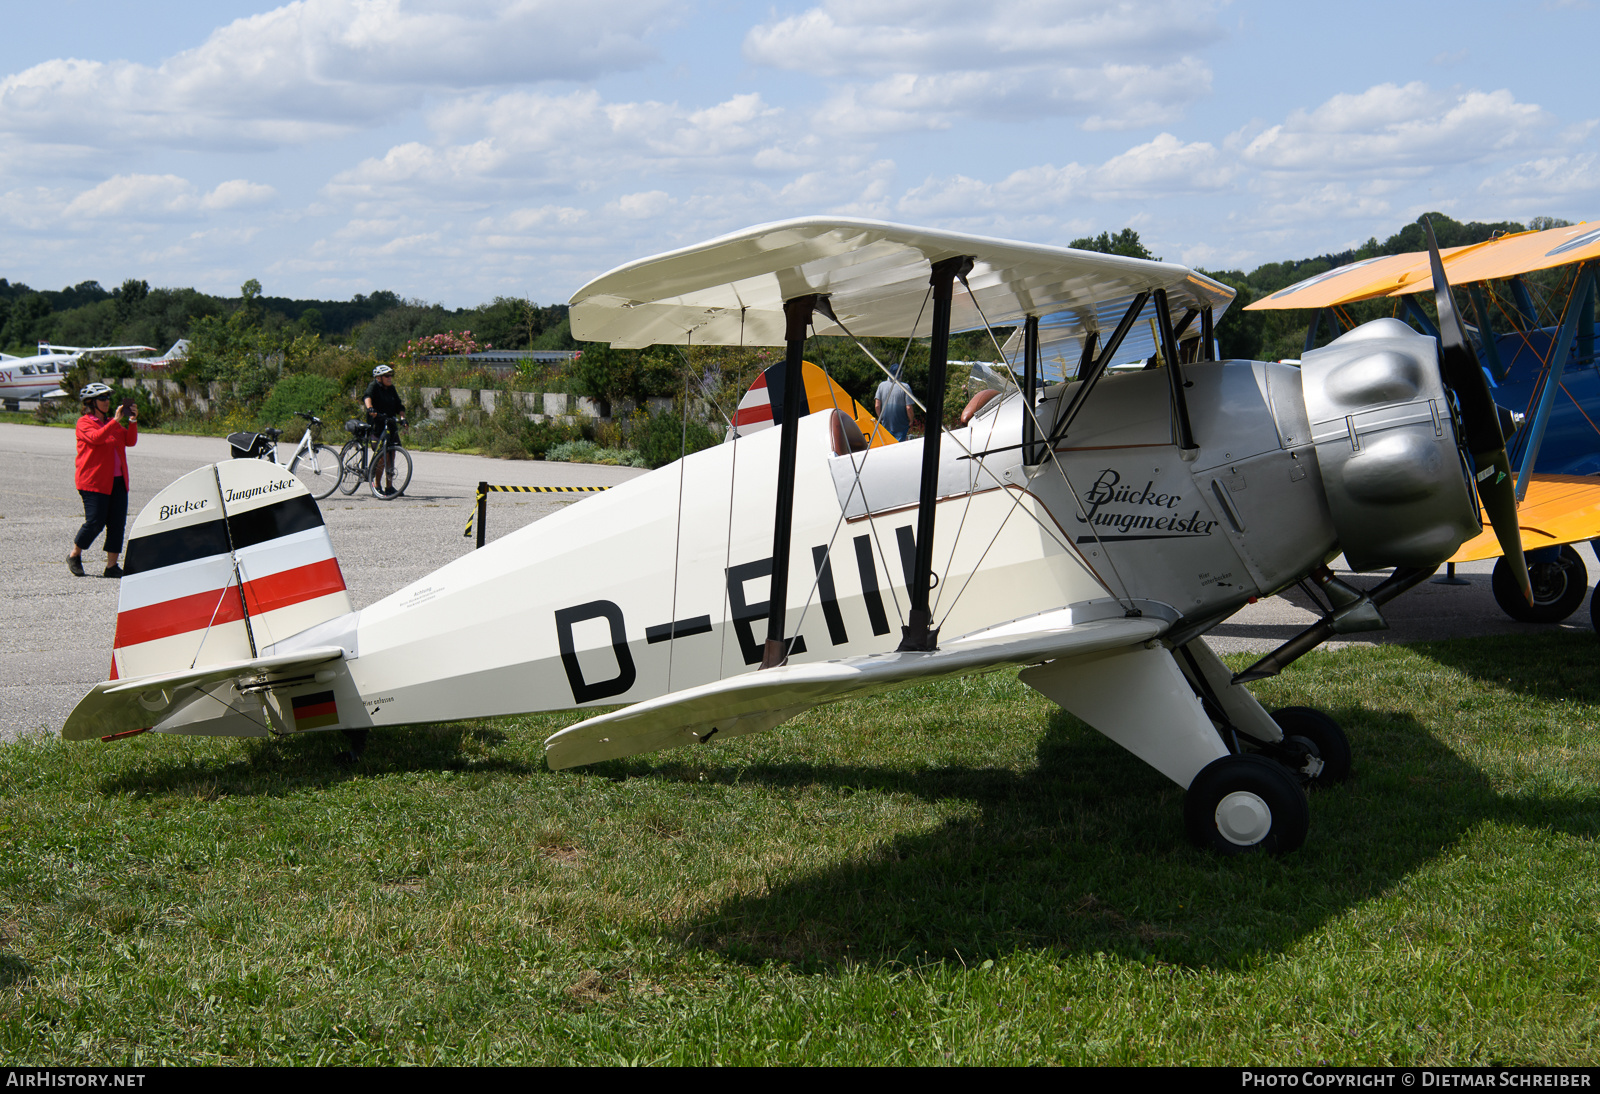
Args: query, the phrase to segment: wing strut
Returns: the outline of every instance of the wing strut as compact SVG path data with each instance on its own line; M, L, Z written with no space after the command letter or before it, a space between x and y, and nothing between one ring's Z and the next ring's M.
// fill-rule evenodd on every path
M1515 496L1519 502L1525 498L1530 476L1534 468L1564 371L1567 359L1570 355L1582 315L1593 316L1592 295L1596 289L1595 263L1589 261L1580 268L1554 343L1532 422L1516 439L1517 457L1520 461L1520 468L1516 482Z
M1092 369L1086 373L1085 368L1092 354L1095 332L1090 332L1085 341L1084 356L1079 365L1078 377L1081 382L1072 402L1059 413L1048 442L1052 450L1060 443L1097 382L1113 359L1122 342L1142 311L1149 298L1149 292L1142 292L1135 297L1098 357L1094 358Z
M1031 466L1042 462L1043 456L1035 442L1037 438L1037 421L1033 412L1038 381L1040 350L1038 316L1031 314L1026 317L1024 331L1024 370L1023 391L1024 395L1022 436L1023 464Z
M1158 288L1154 294L1154 301L1168 374L1173 410L1176 420L1181 460L1192 461L1199 454L1194 438L1185 396L1183 373L1178 354L1178 340L1173 326L1166 291ZM1186 325L1192 314L1185 318Z
M934 627L929 602L932 566L934 522L939 468L939 453L946 382L954 281L958 277L964 278L974 265L974 258L967 256L956 256L933 264L930 279L934 298L933 325L930 349L928 398L926 407L914 570L910 590L910 611L897 652L930 651L937 649L938 628Z
M784 411L781 424L780 447L768 629L761 666L764 670L786 663L790 642L784 635L793 513L793 491L800 415L796 412L803 402L803 357L807 331L821 296L810 294L786 300L784 305L787 347L783 389Z

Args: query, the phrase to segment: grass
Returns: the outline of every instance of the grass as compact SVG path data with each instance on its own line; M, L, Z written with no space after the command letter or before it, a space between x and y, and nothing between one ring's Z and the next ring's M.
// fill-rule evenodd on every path
M1585 1064L1596 1058L1600 956L1600 726L1593 636L1556 634L1314 654L1257 690L1268 705L1317 704L1344 722L1356 749L1352 782L1315 795L1307 847L1286 858L1213 859L1185 842L1178 789L1003 673L818 710L770 734L558 774L545 770L539 742L568 719L542 716L379 734L353 768L337 763L338 735L263 742L145 736L101 746L36 740L0 748L0 1057L8 1063L970 1063Z

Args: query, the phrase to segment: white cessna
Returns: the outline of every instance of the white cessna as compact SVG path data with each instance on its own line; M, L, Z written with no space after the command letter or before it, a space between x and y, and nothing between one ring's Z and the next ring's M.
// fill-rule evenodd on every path
M155 348L145 346L69 347L40 342L36 356L22 357L0 353L0 403L13 410L20 401L39 399L58 399L70 394L61 388L66 374L86 355L139 352L153 353Z
M319 510L292 475L257 459L206 466L164 489L134 522L124 568L112 675L81 701L62 731L71 740L143 732L248 735L395 726L541 710L615 706L549 737L547 761L558 769L769 729L816 705L943 675L1021 667L1020 678L1184 787L1187 828L1195 842L1222 852L1295 849L1310 824L1304 785L1344 777L1350 747L1332 719L1302 707L1269 715L1245 688L1336 633L1382 627L1381 604L1424 578L1480 527L1478 497L1498 516L1505 500L1504 441L1484 383L1442 287L1444 346L1391 319L1371 323L1306 356L1303 367L1213 359L1212 323L1233 297L1229 288L1181 266L854 219L810 218L765 225L615 269L572 297L574 336L618 345L785 345L786 362L768 384L798 408L806 336L930 336L929 422L938 422L950 331L1012 325L1021 328L1020 386L984 406L967 427L874 448L846 414L826 409L690 456L504 537L359 612L352 612ZM1247 603L1299 583L1325 600L1323 618L1246 672L1231 674L1201 637ZM1352 588L1326 568L1342 551L1356 570L1395 569L1373 589ZM1039 362L1069 346L1077 378L1040 386ZM1137 355L1151 361L1142 371L1110 370Z

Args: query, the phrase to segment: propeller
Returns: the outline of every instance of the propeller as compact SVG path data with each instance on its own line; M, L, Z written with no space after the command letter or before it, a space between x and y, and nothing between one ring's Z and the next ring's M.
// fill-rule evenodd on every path
M1494 401L1486 378L1458 317L1431 223L1424 217L1439 322L1441 371L1446 384L1454 392L1459 406L1462 438L1473 461L1479 498L1488 516L1498 541L1525 598L1532 604L1531 585L1520 539L1515 491L1499 409Z

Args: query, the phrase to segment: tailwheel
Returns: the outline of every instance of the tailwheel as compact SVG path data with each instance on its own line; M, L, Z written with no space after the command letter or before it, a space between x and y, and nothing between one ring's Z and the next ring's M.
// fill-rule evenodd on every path
M1337 722L1325 713L1310 707L1294 706L1274 711L1271 716L1285 735L1285 763L1308 788L1331 785L1344 781L1351 771L1352 754L1347 736Z
M1184 811L1188 835L1197 846L1228 856L1260 850L1276 855L1296 850L1304 843L1309 827L1309 807L1304 793L1293 774L1278 763L1256 754L1226 756L1209 763L1196 777L1185 794Z
M1570 545L1530 552L1527 564L1534 601L1530 605L1518 588L1512 568L1503 558L1496 562L1490 584L1496 600L1506 614L1519 622L1548 624L1562 622L1582 605L1587 588L1587 571L1581 556ZM1554 552L1555 558L1545 557Z

